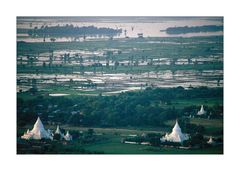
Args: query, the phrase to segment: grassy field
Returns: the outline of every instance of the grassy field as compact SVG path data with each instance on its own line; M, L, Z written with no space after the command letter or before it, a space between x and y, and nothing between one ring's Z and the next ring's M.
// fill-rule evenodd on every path
M113 139L112 141L99 143L97 144L93 144L85 146L83 146L86 150L102 152L106 154L222 154L223 152L223 148L221 147L213 147L202 149L184 149L170 148L166 148L156 147L144 145L126 144L120 143L119 139Z
M31 92L25 92L17 93L17 97L27 101L31 99L38 98L50 99L49 94L69 94L65 97L73 100L80 96L97 96L100 94L104 96L111 92L125 90L130 87L132 88L161 87L190 86L192 82L194 87L210 85L214 87L223 85L223 77L222 73L223 69L223 36L212 36L210 37L174 38L158 38L102 40L95 40L80 42L37 42L33 43L17 42L17 85L30 88L36 86L38 90L33 96ZM77 153L82 153L81 148L88 152L110 154L223 154L223 146L210 147L203 149L180 149L174 148L156 147L144 145L126 144L121 143L121 139L131 134L140 135L144 133L157 133L164 134L170 130L174 124L175 120L171 120L167 122L165 127L150 127L100 128L92 127L97 134L101 134L107 138L93 143L83 144L75 140L66 147L66 153L75 149ZM181 109L188 106L194 106L205 105L211 107L215 105L223 105L223 98L209 97L211 98L178 99L174 99L169 103L156 102L156 104L163 108L170 108ZM223 119L215 119L191 118L190 123L204 126L206 130L205 136L213 135L223 137ZM66 125L61 125L65 130L86 131L91 127L77 127ZM32 124L18 129L18 138L25 131L32 128ZM64 60L62 56L66 53L72 53L68 60ZM118 74L120 73L125 76L114 76L117 78L112 78L106 74ZM105 65L96 67L92 63L97 61ZM46 125L46 128L56 129L56 126L52 126ZM82 56L83 60L81 63L77 57ZM109 60L112 66L106 67ZM93 78L99 82L96 83L90 79ZM43 110L46 115L49 111ZM181 61L186 61L182 65ZM114 67L118 61L118 66ZM90 85L94 83L96 87ZM176 63L179 59L180 64ZM66 112L70 113L72 109Z
M219 133L222 137L223 131L223 120L215 119L217 120L211 120L200 118L191 118L190 120L190 124L191 123L204 126L206 130L206 134L211 135L216 134L218 135Z
M145 145L131 144L125 144L121 143L121 139L124 137L120 135L127 135L132 134L141 135L144 131L144 133L148 133L151 132L164 134L166 131L171 129L174 124L175 121L171 121L168 123L170 127L166 128L158 128L154 130L154 128L142 129L110 129L94 128L95 131L107 134L109 139L105 141L98 143L97 143L81 146L85 149L89 151L96 151L101 153L110 154L222 154L223 152L223 148L220 144L220 146L212 147L201 149L183 149L164 147L157 147ZM211 121L204 119L199 119L195 118L197 119L192 119L191 122L192 123L198 124L206 126L206 131L207 133L211 133L211 131L221 130L223 128L222 121L220 120L211 120Z
M203 37L181 38L170 38L172 37L164 38L154 38L134 39L136 38L128 39L116 39L111 41L101 40L97 40L81 42L51 42L31 43L27 43L19 42L17 45L18 51L18 55L33 54L41 53L45 52L49 52L49 47L53 50L64 50L62 49L77 50L75 49L83 50L87 49L90 51L94 51L100 49L106 49L106 47L110 49L117 49L128 52L129 50L133 50L131 54L135 55L139 54L151 56L157 54L161 54L164 56L169 55L175 58L178 58L178 54L187 55L191 55L195 54L200 55L205 55L213 52L205 50L210 48L208 43L203 43L203 40L209 42L212 46L218 48L213 51L217 54L218 50L222 52L223 46L222 48L223 36L219 36L215 37ZM149 41L154 41L157 43L149 43ZM194 41L194 46L191 45Z
M174 124L175 120L165 122L169 127L157 128L103 128L81 127L74 127L66 125L61 126L64 130L86 131L90 128L94 129L95 133L100 137L106 137L100 141L95 142L87 144L81 144L78 140L74 140L68 147L64 147L67 153L69 153L67 150L71 151L76 148L78 150L83 149L89 153L106 154L223 154L223 146L221 145L199 149L184 149L165 147L159 147L146 145L132 144L125 144L120 142L124 137L128 137L130 135L141 135L144 133L157 133L164 134L170 130ZM200 118L193 118L189 121L195 124L204 126L206 129L206 136L211 135L216 132L223 129L223 121L220 119L215 119L211 120ZM25 127L18 130L19 137L27 128L31 129L31 125ZM49 128L53 130L56 129L56 126L52 126L46 125L46 128ZM216 134L215 137L222 137L222 134ZM63 150L61 153L65 153ZM78 151L75 152L78 153Z
M211 119L211 120L203 118L190 118L190 123L193 124L200 125L204 126L205 130L205 135L212 135L216 136L223 137L223 120L221 119ZM173 126L175 122L175 120L170 120L172 121L168 121L167 120L166 125Z
M214 97L210 98L198 98L189 100L187 99L180 99L174 100L171 104L177 108L182 108L186 106L189 106L194 105L199 106L199 104L210 106L216 105L219 104L217 105L222 105L223 103L223 98L217 98Z

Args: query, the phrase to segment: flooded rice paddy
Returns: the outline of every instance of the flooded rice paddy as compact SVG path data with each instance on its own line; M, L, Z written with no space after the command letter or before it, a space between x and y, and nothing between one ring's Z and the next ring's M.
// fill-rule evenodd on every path
M115 29L122 29L122 33L114 36L114 38L122 38L127 37L134 38L138 37L138 33L143 33L144 37L174 37L176 36L181 37L204 36L210 36L223 35L223 32L207 32L193 33L174 35L170 35L163 31L170 27L196 26L211 25L222 25L223 21L217 18L213 18L212 20L203 17L187 18L179 18L175 17L171 18L167 17L137 17L133 18L109 17L103 17L100 19L95 17L89 18L85 17L69 17L68 20L60 18L55 17L51 18L43 17L31 19L31 18L25 19L20 17L17 21L17 29L31 29L36 27L39 28L43 26L49 26L47 27L56 26L60 26L71 25L80 27L89 26L94 26L99 28L104 27ZM17 35L18 41L35 42L43 42L43 38L37 37L32 37L25 33L18 33ZM81 37L77 39L73 37L57 37L55 42L64 42L79 41L81 42L85 40ZM86 40L108 39L110 37L104 36L97 36L87 36ZM45 41L47 42L51 42L51 38L46 36Z
M50 37L46 37L45 43L41 37L31 37L25 33L17 33L18 46L17 55L17 92L23 92L28 91L33 88L43 91L50 96L66 96L71 94L80 95L113 95L118 93L145 89L147 87L176 87L181 86L185 88L202 86L213 87L223 87L223 32L203 33L195 33L171 36L162 31L169 27L178 26L199 26L211 24L219 25L223 24L221 20L208 20L204 18L198 19L177 20L162 19L162 18L140 22L142 19L132 22L127 21L123 22L115 22L111 19L107 19L103 21L91 21L85 22L84 17L77 20L74 18L69 22L48 18L40 18L35 21L27 20L23 18L18 19L17 26L18 29L27 29L46 25L51 26L71 24L75 26L89 26L93 25L99 27L120 28L124 30L122 34L118 35L111 40L107 37L89 37L83 40L70 37L63 37L57 38L55 42L50 42ZM137 33L143 33L143 38L137 38Z
M17 78L18 82L18 90L23 89L21 90L25 91L32 86L31 80L35 79L38 88L44 90L48 89L48 87L52 87L57 86L64 87L69 90L73 90L80 93L84 92L85 95L89 95L85 92L101 92L106 95L113 94L130 91L139 90L143 89L150 86L155 87L176 87L181 86L187 88L190 86L194 87L205 86L212 87L223 86L223 70L205 70L201 71L189 70L185 70L177 71L174 73L170 70L166 70L157 73L153 72L138 74L131 74L119 73L113 74L88 72L83 75L77 74L79 73L62 75L60 74L18 74ZM51 96L64 96L68 94L48 94ZM71 86L71 79L75 83Z

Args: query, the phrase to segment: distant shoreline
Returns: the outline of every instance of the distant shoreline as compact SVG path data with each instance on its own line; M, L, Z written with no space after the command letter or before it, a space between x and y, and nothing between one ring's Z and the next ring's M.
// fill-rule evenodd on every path
M169 27L165 30L161 30L159 31L166 32L168 34L172 35L173 34L182 34L193 33L210 32L216 32L223 31L223 26L221 25L206 25L202 26L195 26L191 27L187 26L181 27Z

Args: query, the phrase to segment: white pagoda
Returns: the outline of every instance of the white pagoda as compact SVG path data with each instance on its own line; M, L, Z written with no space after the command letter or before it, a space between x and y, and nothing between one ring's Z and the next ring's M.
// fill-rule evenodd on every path
M58 125L56 130L55 133L56 134L58 134L63 135L60 129L59 125Z
M50 139L52 140L53 138L49 132L45 130L45 129L39 117L38 117L37 121L36 121L32 130L31 131L27 130L26 134L25 132L23 136L20 137L23 139L28 139L26 140L33 139L37 139L37 140L45 138L43 139Z
M200 111L198 111L197 115L202 115L206 114L206 112L203 107L203 105L201 105L201 107Z
M175 126L173 128L171 133L170 134L166 133L166 135L164 137L160 138L161 142L167 142L165 141L173 142L177 142L181 143L185 140L188 140L189 138L190 137L186 134L182 133L182 132L177 120L176 121Z
M68 141L72 141L72 137L69 132L68 130L66 134L64 137L65 140Z
M212 137L213 136L211 136L208 141L207 143L213 145L215 144L215 142Z
M64 137L64 135L61 131L59 125L58 125L56 130L55 133L55 134L59 134L61 139L65 138Z

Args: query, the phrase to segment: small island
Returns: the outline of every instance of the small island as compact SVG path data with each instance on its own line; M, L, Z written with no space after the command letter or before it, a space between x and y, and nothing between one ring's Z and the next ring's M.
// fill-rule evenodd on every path
M87 36L85 35L92 36L97 36L95 35L104 36L112 36L123 33L122 32L122 29L118 29L106 28L104 27L100 28L93 26L84 26L82 27L74 26L71 24L67 24L64 26L59 26L61 25L54 26L48 27L50 26L41 26L40 28L36 27L34 29L30 29L28 30L28 34L31 36L36 36L43 37L48 36L59 37L63 37L70 36L68 37L75 36Z
M219 25L207 25L203 26L195 26L191 27L187 26L181 27L169 27L165 30L162 31L166 31L167 34L183 34L192 33L209 32L214 32L223 31L223 26L221 25L217 26Z

